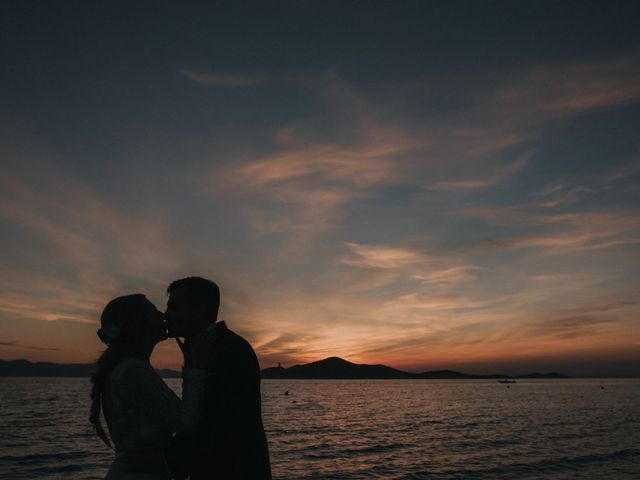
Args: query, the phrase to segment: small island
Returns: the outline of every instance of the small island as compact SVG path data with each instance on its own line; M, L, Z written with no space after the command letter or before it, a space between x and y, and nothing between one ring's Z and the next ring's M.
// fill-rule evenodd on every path
M450 370L440 370L417 373L406 372L381 364L373 365L353 363L338 357L330 357L322 360L300 365L296 365L286 368L280 366L263 369L261 373L263 379L505 379L509 378L526 379L560 379L569 377L560 373L534 373L516 376L501 374L477 375L463 373Z

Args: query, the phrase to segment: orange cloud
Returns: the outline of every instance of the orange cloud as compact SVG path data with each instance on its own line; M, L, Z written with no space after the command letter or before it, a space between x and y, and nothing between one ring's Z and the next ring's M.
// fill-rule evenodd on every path
M354 266L387 269L392 269L423 262L428 259L424 255L412 250L400 248L374 246L370 246L353 243L346 243L346 245L352 252L354 256L346 257L342 260L344 264Z

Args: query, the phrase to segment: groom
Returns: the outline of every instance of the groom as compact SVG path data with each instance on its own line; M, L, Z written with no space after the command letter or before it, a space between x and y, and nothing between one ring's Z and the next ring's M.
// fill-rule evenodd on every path
M188 438L176 436L169 453L169 462L174 478L183 479L190 476L191 480L215 479L220 480L271 480L271 474L268 449L261 416L260 371L256 356L250 344L243 338L228 328L224 322L217 322L220 297L218 286L214 282L198 277L188 277L173 282L167 289L168 297L166 316L169 335L175 338L183 352L186 366L194 363L190 346L195 339L205 335L211 345L206 363L207 376L203 418L195 434Z

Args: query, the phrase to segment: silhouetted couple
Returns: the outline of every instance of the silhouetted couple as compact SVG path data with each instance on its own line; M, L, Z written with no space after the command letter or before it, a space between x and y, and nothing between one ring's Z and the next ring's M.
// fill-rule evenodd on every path
M219 305L219 289L215 283L199 277L190 277L173 282L167 289L168 299L166 313L162 313L142 294L118 297L107 304L102 314L98 336L108 347L97 361L92 380L90 420L100 438L111 447L110 439L100 424L100 413L102 409L116 454L106 478L110 480L159 480L172 479L259 480L271 478L268 450L261 416L260 373L257 358L249 343L217 320ZM155 344L174 336L184 355L182 400L166 385L148 361Z

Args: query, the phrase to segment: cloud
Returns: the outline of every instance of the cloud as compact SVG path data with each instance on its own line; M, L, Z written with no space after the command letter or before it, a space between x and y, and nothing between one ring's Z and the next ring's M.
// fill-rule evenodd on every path
M391 127L370 127L360 132L358 140L350 144L330 143L321 143L303 139L282 146L274 153L254 159L234 168L230 174L220 175L214 173L214 177L228 179L224 185L218 184L215 188L229 193L243 202L246 217L254 227L264 232L291 232L307 243L318 233L333 228L342 217L344 206L354 199L366 197L376 187L392 184L404 178L403 156L420 147L421 143L408 137L402 130Z
M589 62L542 66L526 69L513 73L509 80L510 85L501 88L496 96L495 100L528 115L544 112L549 114L562 113L572 113L624 103L640 98L640 53L633 52L614 59L598 60Z
M603 183L607 184L619 181L624 180L640 172L640 159L638 159L620 166L616 168L608 174L603 177L602 180Z
M265 154L257 152L244 158L222 173L216 171L206 176L226 180L224 185L213 181L210 189L229 192L241 202L245 217L258 231L267 233L288 232L299 238L302 243L312 242L318 233L333 229L344 217L345 207L355 200L366 198L383 187L398 184L424 186L433 191L457 191L474 192L501 184L524 169L538 149L530 147L553 123L584 108L589 109L635 98L634 80L639 72L628 64L630 56L614 61L597 61L587 64L554 65L479 73L466 77L433 76L395 90L370 91L356 87L340 78L335 71L315 78L298 77L291 88L301 88L325 102L327 108L320 118L304 118L279 127L274 136L278 145L273 153ZM417 97L424 102L440 90L464 92L465 104L459 109L434 118L428 115L417 121L410 121L402 110L404 104L412 109ZM575 188L561 197L538 202L541 208L555 208L574 199L584 191ZM498 167L496 157L516 148L526 148L525 153L508 163ZM621 85L625 86L626 95L600 96L594 94ZM471 171L465 178L452 178L451 172ZM594 76L576 83L575 78L588 73ZM474 85L487 85L487 89L469 88ZM473 173L481 169L489 170L489 174Z
M484 220L491 224L503 227L507 230L503 235L460 243L461 250L513 250L527 248L535 248L548 253L565 253L570 249L576 252L605 249L640 243L640 217L635 210L625 211L591 211L568 213L541 214L529 204L506 207L464 209L458 213Z
M577 202L582 195L595 195L605 193L613 184L627 179L640 172L640 160L634 160L611 168L607 174L595 176L596 175L587 176L583 180L582 184L573 184L567 181L556 181L537 192L536 195L550 198L537 204L538 207L547 208L554 208L562 205L573 204Z
M413 275L413 277L429 288L450 290L466 284L472 283L477 280L477 275L473 272L481 269L481 267L470 265L462 265L434 271L427 271Z
M540 336L552 336L558 338L566 339L593 335L597 333L599 327L613 321L611 318L606 318L601 316L583 315L555 318L541 322L536 324L532 333L536 333Z
M540 236L532 239L534 244L538 245L579 247L585 249L596 249L609 248L613 246L640 243L640 217L637 213L633 212L586 212L557 214L533 219L541 226L550 225L568 229L568 233L559 232L550 236ZM529 243L526 239L524 243Z
M439 190L473 190L491 187L497 185L524 168L533 154L533 149L520 156L514 161L506 166L495 168L492 174L487 177L476 179L471 179L451 181L441 181L431 184L428 188Z
M576 253L582 251L604 249L626 245L632 245L640 243L640 238L631 238L611 239L603 238L616 234L612 232L589 231L589 232L568 234L560 233L546 235L540 234L534 234L497 238L475 242L466 246L467 249L510 250L529 248L539 249L548 254L561 254L571 250Z
M557 183L548 187L541 192L540 195L548 196L552 197L536 204L536 206L549 209L564 205L575 203L581 195L586 194L594 193L594 189L584 186L568 187L563 184L557 184Z
M459 294L453 295L443 295L435 296L426 291L426 293L416 292L405 294L384 303L384 308L387 312L402 310L418 310L434 312L448 310L477 310L503 301L503 298L493 298L485 300L473 300L464 298L464 296Z
M568 308L552 310L543 310L533 314L542 318L524 324L519 330L518 335L538 338L551 337L562 340L584 337L592 339L598 335L605 336L609 335L613 332L626 330L625 312L631 307L638 305L638 301L619 294L612 296L601 296L583 304Z
M424 262L428 257L418 252L407 249L390 247L369 246L360 244L347 242L345 244L350 250L353 255L349 257L345 257L342 262L347 265L362 267L384 269L393 269Z
M186 78L200 84L220 88L240 88L263 83L269 81L268 77L240 75L217 73L209 73L199 72L189 69L183 69L179 72Z
M72 177L49 165L41 165L39 173L28 178L6 170L0 183L0 216L29 231L49 243L73 265L84 268L85 273L101 270L99 266L107 260L125 267L130 275L138 268L145 270L158 268L171 261L172 256L166 254L167 245L164 224L151 222L144 212L139 218L133 211L125 212L115 207ZM149 250L148 245L155 245Z
M46 351L61 351L64 349L49 347L45 347L30 345L23 344L16 341L0 341L0 346L9 347L14 347L27 349L31 350Z
M263 364L274 363L278 362L291 363L301 358L306 358L313 357L314 354L321 354L313 347L318 344L324 339L323 335L304 333L294 333L286 332L264 343L257 345L255 349Z
M169 278L172 272L181 270L181 256L177 254L161 214L132 206L126 210L118 208L116 202L107 200L69 173L41 158L30 159L31 170L25 172L19 167L10 163L4 166L0 182L0 216L9 235L0 242L5 248L9 248L22 260L17 264L7 259L2 262L3 275L0 281L0 311L7 317L34 319L42 321L95 323L107 300L121 294L142 291L155 298L155 291L162 294L162 282Z
M352 145L341 145L337 143L320 143L304 140L299 144L286 147L271 155L252 161L236 169L235 176L238 185L249 187L277 187L283 183L311 178L321 181L358 188L363 188L387 182L397 177L398 157L421 146L421 142L410 138L400 129L392 127L367 128L361 135L364 136Z

